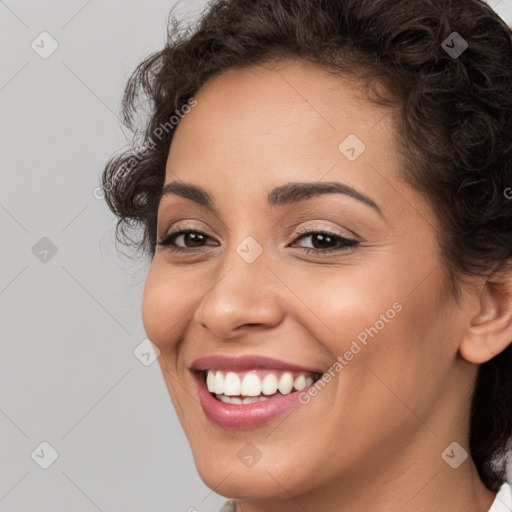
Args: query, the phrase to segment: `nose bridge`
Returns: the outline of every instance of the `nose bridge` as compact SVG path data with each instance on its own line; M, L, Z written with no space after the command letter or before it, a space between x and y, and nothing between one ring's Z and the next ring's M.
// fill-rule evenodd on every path
M281 306L277 298L276 278L268 267L271 266L270 259L265 253L263 246L252 237L248 236L226 253L217 267L209 290L202 299L196 310L195 317L198 322L221 338L227 338L234 336L233 331L247 324L269 327L276 325L280 322L282 314Z

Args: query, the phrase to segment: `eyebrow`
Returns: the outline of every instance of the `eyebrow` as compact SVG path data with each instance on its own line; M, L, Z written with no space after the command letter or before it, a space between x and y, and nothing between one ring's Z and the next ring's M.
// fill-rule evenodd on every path
M348 185L337 182L293 182L276 187L268 193L267 200L270 207L277 207L297 203L311 198L317 196L336 193L345 195L353 198L372 208L382 216L384 216L381 209L370 197ZM170 195L174 195L191 200L217 213L217 208L211 195L203 188L197 185L180 181L174 181L164 186L162 190L161 199L166 196Z

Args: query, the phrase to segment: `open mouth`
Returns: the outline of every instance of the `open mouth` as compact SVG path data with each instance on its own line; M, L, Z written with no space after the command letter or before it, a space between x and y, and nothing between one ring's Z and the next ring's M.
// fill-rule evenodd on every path
M278 419L304 404L301 398L324 374L319 367L307 367L302 365L258 355L229 356L219 354L217 355L204 356L193 361L189 367L194 379L199 402L207 419L212 423L225 429L234 429L257 428Z
M241 372L208 369L201 371L203 382L212 396L217 400L224 403L240 405L266 401L291 394L309 387L321 378L322 374L318 373L297 371L283 371L263 369L245 371Z

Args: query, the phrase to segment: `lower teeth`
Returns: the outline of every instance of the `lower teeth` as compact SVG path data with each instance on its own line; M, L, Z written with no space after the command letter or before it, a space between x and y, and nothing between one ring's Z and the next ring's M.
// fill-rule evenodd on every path
M215 397L219 400L225 403L234 404L239 404L237 405L253 403L269 400L269 397L262 396L250 397L246 397L228 396L221 394L215 394Z

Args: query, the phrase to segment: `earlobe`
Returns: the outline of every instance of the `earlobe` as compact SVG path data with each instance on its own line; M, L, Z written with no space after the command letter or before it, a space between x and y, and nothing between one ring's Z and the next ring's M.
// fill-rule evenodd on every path
M512 274L509 268L507 273L501 272L492 279L488 280L481 290L478 300L479 304L479 310L473 317L461 341L459 349L461 356L471 363L480 364L487 362L507 348L512 342Z
M502 350L493 352L493 344L488 342L487 336L483 335L473 335L470 333L462 339L459 351L462 357L470 363L481 364L490 360Z

